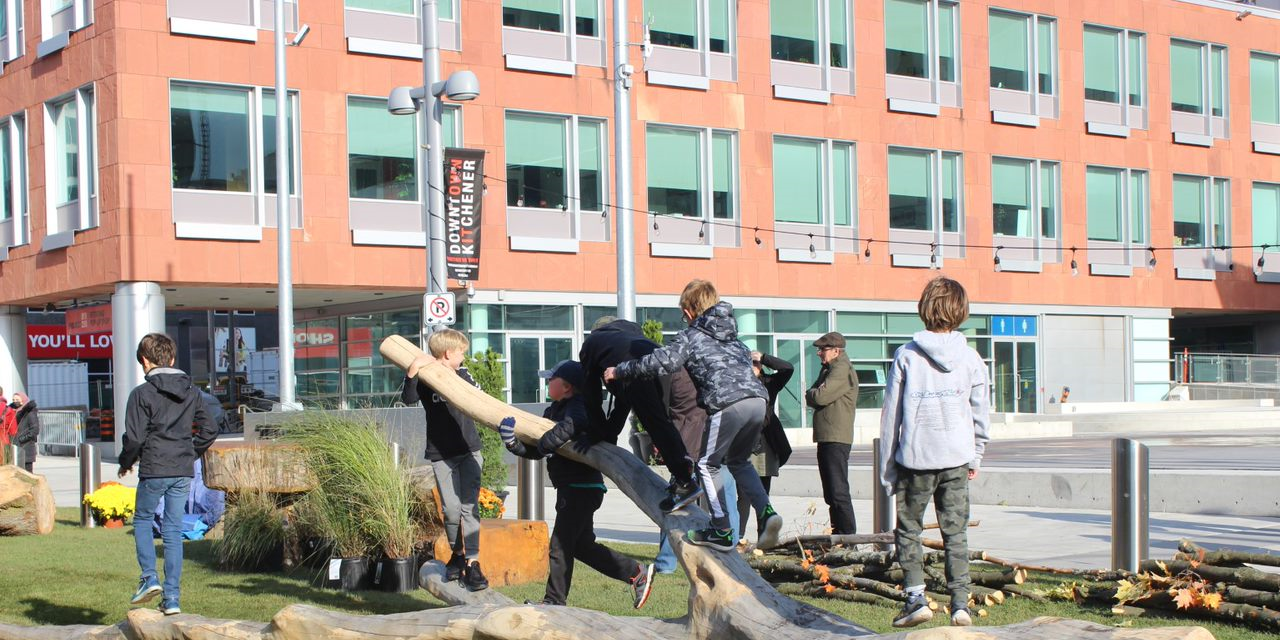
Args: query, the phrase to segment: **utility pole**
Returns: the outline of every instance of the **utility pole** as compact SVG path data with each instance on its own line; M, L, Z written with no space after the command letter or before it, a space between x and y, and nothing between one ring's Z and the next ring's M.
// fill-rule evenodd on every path
M293 290L291 267L291 224L290 197L293 178L290 171L288 137L290 126L286 77L285 0L274 0L275 101L276 123L275 133L277 228L278 232L278 323L279 343L278 356L279 386L279 403L284 410L295 409ZM232 356L230 387L235 385L235 357ZM234 332L229 333L229 351L234 349Z
M422 186L425 205L425 227L427 231L428 293L442 293L448 291L446 284L445 235L443 184L443 157L441 122L443 104L437 94L431 90L440 80L440 58L439 54L437 0L425 0L421 7L422 40L423 46L423 85L426 89L421 110L428 153L422 154L425 164L421 173L424 181Z
M614 0L614 33L615 169L616 183L615 206L617 266L617 317L637 321L635 294L634 247L634 233L632 211L631 123L629 97L629 91L634 70L628 62L629 58L627 28L629 18L626 0Z

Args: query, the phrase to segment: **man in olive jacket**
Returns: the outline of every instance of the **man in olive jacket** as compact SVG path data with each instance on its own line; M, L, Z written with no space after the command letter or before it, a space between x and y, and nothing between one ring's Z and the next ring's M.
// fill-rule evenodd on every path
M853 435L854 414L859 391L857 379L845 351L846 340L839 332L829 332L815 341L814 346L823 365L818 377L806 394L806 403L814 409L813 439L817 444L817 459L824 500L830 509L830 520L834 535L856 534L856 523L851 501L848 478L848 464Z

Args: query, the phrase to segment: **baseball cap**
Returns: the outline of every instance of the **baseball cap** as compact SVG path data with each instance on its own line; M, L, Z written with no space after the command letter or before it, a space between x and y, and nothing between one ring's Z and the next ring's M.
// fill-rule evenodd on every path
M560 378L575 388L582 388L585 381L585 373L580 363L572 360L562 360L550 369L545 370L541 370L537 373L542 379Z
M819 338L813 343L815 347L824 347L845 348L846 344L844 336L837 332L829 332Z

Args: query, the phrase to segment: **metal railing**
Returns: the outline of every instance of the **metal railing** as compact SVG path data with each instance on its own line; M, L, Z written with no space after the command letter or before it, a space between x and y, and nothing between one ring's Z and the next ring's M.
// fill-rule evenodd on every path
M56 409L45 410L41 409L38 414L41 426L37 441L37 450L42 455L62 455L79 456L78 445L85 441L85 411L78 410Z
M1224 353L1192 353L1184 352L1175 354L1174 379L1182 383L1223 383L1280 386L1280 355L1267 355Z

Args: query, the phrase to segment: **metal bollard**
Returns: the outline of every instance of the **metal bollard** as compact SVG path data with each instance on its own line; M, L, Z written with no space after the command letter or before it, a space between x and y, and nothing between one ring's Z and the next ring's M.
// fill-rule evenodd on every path
M534 460L523 458L518 458L517 483L518 518L525 520L542 520L544 516L544 499L543 460Z
M399 442L391 442L390 445L391 455L394 467L399 469L401 465L401 448Z
M881 459L880 448L880 438L875 438L872 443L873 463L872 491L873 499L873 533L893 532L896 524L896 512L894 498L886 492L880 483L881 472L885 462ZM889 550L893 548L891 544L876 545L880 550Z
M1113 439L1112 458L1112 569L1137 572L1140 562L1149 556L1149 457L1148 447L1135 440L1124 438Z
M78 444L80 480L80 522L82 527L89 528L97 527L92 512L89 506L85 504L84 498L98 487L101 481L101 473L100 454L97 448L89 443Z
M14 444L9 444L4 446L3 459L6 464L11 464L15 466L23 467L22 452L21 448Z

